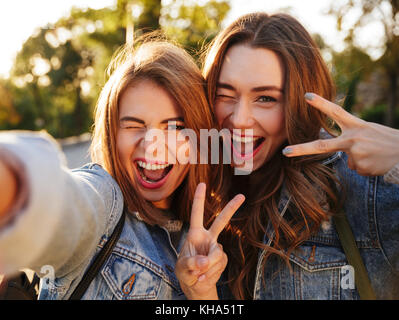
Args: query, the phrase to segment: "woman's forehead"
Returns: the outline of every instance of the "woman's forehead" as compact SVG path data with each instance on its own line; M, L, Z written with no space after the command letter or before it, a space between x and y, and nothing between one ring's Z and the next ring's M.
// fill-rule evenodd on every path
M169 118L180 117L182 113L180 109L176 104L168 91L153 81L147 80L143 80L132 86L127 87L121 95L119 103L119 117L134 116L144 118L154 118L165 119Z
M254 48L247 45L235 45L228 50L223 61L221 72L219 76L219 82L228 83L232 85L236 84L245 85L249 87L272 86L282 88L284 75L282 62L279 56L271 50L263 48Z

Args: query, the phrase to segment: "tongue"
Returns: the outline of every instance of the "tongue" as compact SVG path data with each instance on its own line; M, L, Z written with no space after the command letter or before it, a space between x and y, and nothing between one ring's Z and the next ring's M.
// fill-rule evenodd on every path
M145 176L149 179L153 181L157 181L163 178L164 177L164 173L166 169L151 170L143 169L143 172Z

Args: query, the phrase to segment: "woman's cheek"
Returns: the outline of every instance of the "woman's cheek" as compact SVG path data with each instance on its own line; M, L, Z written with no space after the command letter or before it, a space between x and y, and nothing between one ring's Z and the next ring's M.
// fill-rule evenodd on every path
M215 105L215 113L217 121L220 127L222 127L222 125L226 118L228 113L228 107L222 103L220 102L216 102Z
M135 149L135 141L134 137L131 137L131 135L120 132L117 136L117 151L120 156L121 159L126 166L126 162L130 162L130 159Z
M285 132L285 117L282 108L275 108L277 109L268 110L264 110L260 116L256 119L261 125L266 133L271 136L280 135L284 132Z
M126 139L125 139L123 134L122 133L118 133L117 136L117 140L116 138L117 143L116 145L118 154L119 154L122 160L124 160L125 155L123 154L125 153L127 148L126 149L125 143L126 145Z
M188 138L183 139L183 137L181 140L176 142L174 155L176 163L182 164L195 163L196 161L196 152L195 148L193 148L191 144L196 142L189 140L188 139ZM188 141L183 141L183 140L187 140Z

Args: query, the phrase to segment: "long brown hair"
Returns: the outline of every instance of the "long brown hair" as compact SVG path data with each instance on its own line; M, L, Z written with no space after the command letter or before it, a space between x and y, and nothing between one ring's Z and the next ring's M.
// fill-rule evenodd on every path
M214 117L206 97L204 80L199 69L191 57L183 48L166 40L158 34L153 33L138 39L134 45L126 45L117 53L111 62L108 71L110 76L101 93L96 106L95 115L95 122L91 152L92 160L102 165L114 178L120 187L123 194L125 203L130 211L138 211L142 219L149 224L163 224L166 218L151 203L142 199L135 189L117 153L116 142L119 114L119 99L126 88L144 80L152 80L167 91L181 110L185 121L185 126L193 130L199 138L200 129L209 129L214 127ZM190 212L196 186L200 182L204 182L209 186L212 180L211 169L209 165L203 164L189 164L189 169L186 177L175 192L171 206L177 218L184 221L189 221ZM208 197L205 206L205 214L210 215L215 209L212 204L213 198Z
M297 20L286 14L269 15L265 13L254 13L243 16L224 29L214 40L206 53L203 71L207 84L207 90L210 102L215 101L217 83L225 55L232 46L242 44L255 48L265 48L277 53L282 60L285 67L284 99L285 127L287 140L266 164L248 176L234 176L227 174L224 180L231 185L222 197L224 203L237 192L245 193L246 199L243 209L234 215L226 231L222 234L220 239L229 257L229 262L227 271L230 287L235 297L241 299L251 298L258 258L259 249L265 249L266 253L262 268L272 253L282 257L289 264L289 256L292 251L319 229L321 223L329 218L338 205L335 186L337 182L331 169L320 163L327 155L290 158L283 157L281 150L286 144L296 144L318 139L322 128L332 134L331 125L323 114L308 105L303 97L306 92L314 92L329 100L333 100L335 95L335 87L328 70L315 43L309 34ZM280 215L278 206L283 184L290 197L288 210L284 217ZM268 220L273 225L274 237L270 247L262 243Z

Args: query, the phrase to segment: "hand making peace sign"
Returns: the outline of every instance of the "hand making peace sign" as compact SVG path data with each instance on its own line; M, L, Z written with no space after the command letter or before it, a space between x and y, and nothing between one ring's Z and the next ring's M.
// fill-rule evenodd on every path
M175 270L177 276L183 291L188 299L217 299L216 283L220 277L227 264L227 256L224 252L221 245L217 243L218 236L225 227L233 215L246 198L240 194L236 196L229 202L215 219L210 228L206 230L203 225L204 205L205 201L206 185L201 182L197 187L194 197L190 222L190 226L185 243L179 255Z
M337 123L342 130L342 134L338 137L330 139L323 139L301 144L294 145L286 147L282 152L288 157L326 153L338 151L343 151L347 153L348 157L348 168L355 170L361 175L383 175L399 162L399 130L374 123L364 121L347 112L341 107L313 93L307 93L305 97L308 103L319 110L324 113Z

